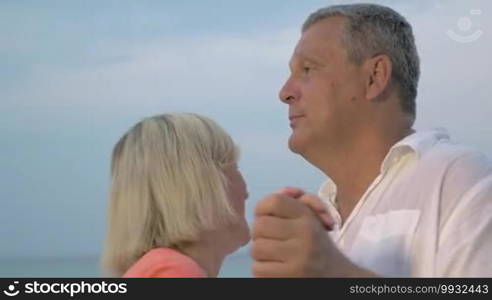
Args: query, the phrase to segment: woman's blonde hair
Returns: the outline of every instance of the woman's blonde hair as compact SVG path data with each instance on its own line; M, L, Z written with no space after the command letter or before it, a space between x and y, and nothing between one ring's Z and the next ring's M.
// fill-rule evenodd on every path
M134 126L117 142L113 150L111 166L111 181L108 229L103 256L103 266L110 275L120 276L137 260L150 249L158 247L169 247L179 249L188 243L197 241L202 231L211 230L239 220L227 198L226 191L227 182L222 170L226 166L237 162L238 150L232 139L222 128L209 118L191 113L159 115L145 119Z

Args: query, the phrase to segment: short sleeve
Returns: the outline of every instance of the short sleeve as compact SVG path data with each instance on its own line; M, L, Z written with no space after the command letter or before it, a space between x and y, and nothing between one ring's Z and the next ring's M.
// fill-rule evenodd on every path
M177 261L175 260L157 264L149 268L148 272L147 277L152 278L201 278L206 277L203 270L199 267L196 263L184 260Z

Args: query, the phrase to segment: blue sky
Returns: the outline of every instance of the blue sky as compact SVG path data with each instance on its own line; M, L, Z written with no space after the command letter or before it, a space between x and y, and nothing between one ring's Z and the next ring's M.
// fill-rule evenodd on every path
M286 142L290 132L286 116L286 107L277 100L277 93L287 74L287 62L299 35L299 26L309 13L331 3L346 3L355 1L39 1L0 0L0 199L2 204L0 234L0 260L18 257L62 257L99 255L104 236L110 152L115 141L132 125L143 117L170 111L193 111L211 116L227 129L242 148L241 168L249 185L248 219L252 220L252 208L260 197L284 185L296 185L315 192L323 177L316 169L288 151ZM490 116L492 112L491 88L489 81L492 23L490 1L451 1L368 1L389 5L406 16L413 25L422 61L422 75L419 91L417 128L446 127L455 139L492 155ZM452 29L464 36L481 29L483 33L475 42L464 44L451 39L445 32ZM466 31L457 28L457 20L465 17L472 19L472 27ZM470 15L470 9L481 9L481 15Z

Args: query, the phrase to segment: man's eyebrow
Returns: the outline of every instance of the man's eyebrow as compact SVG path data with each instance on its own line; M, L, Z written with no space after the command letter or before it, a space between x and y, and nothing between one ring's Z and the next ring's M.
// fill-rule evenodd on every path
M298 60L302 61L306 61L315 65L320 65L320 66L324 65L323 60L316 56L312 55L307 55L304 53L300 52L296 52L295 55L296 56L298 57Z

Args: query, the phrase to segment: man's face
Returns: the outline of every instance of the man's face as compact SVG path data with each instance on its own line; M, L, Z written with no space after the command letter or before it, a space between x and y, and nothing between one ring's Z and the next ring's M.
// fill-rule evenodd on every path
M333 17L317 22L303 33L295 49L290 62L291 75L280 91L279 96L282 101L289 105L289 115L290 125L293 130L289 140L289 146L291 150L304 156L312 154L327 147L340 147L349 142L357 127L357 118L361 112L358 104L364 96L364 81L360 67L348 61L347 53L345 47L341 42L341 36L345 20L340 17Z

